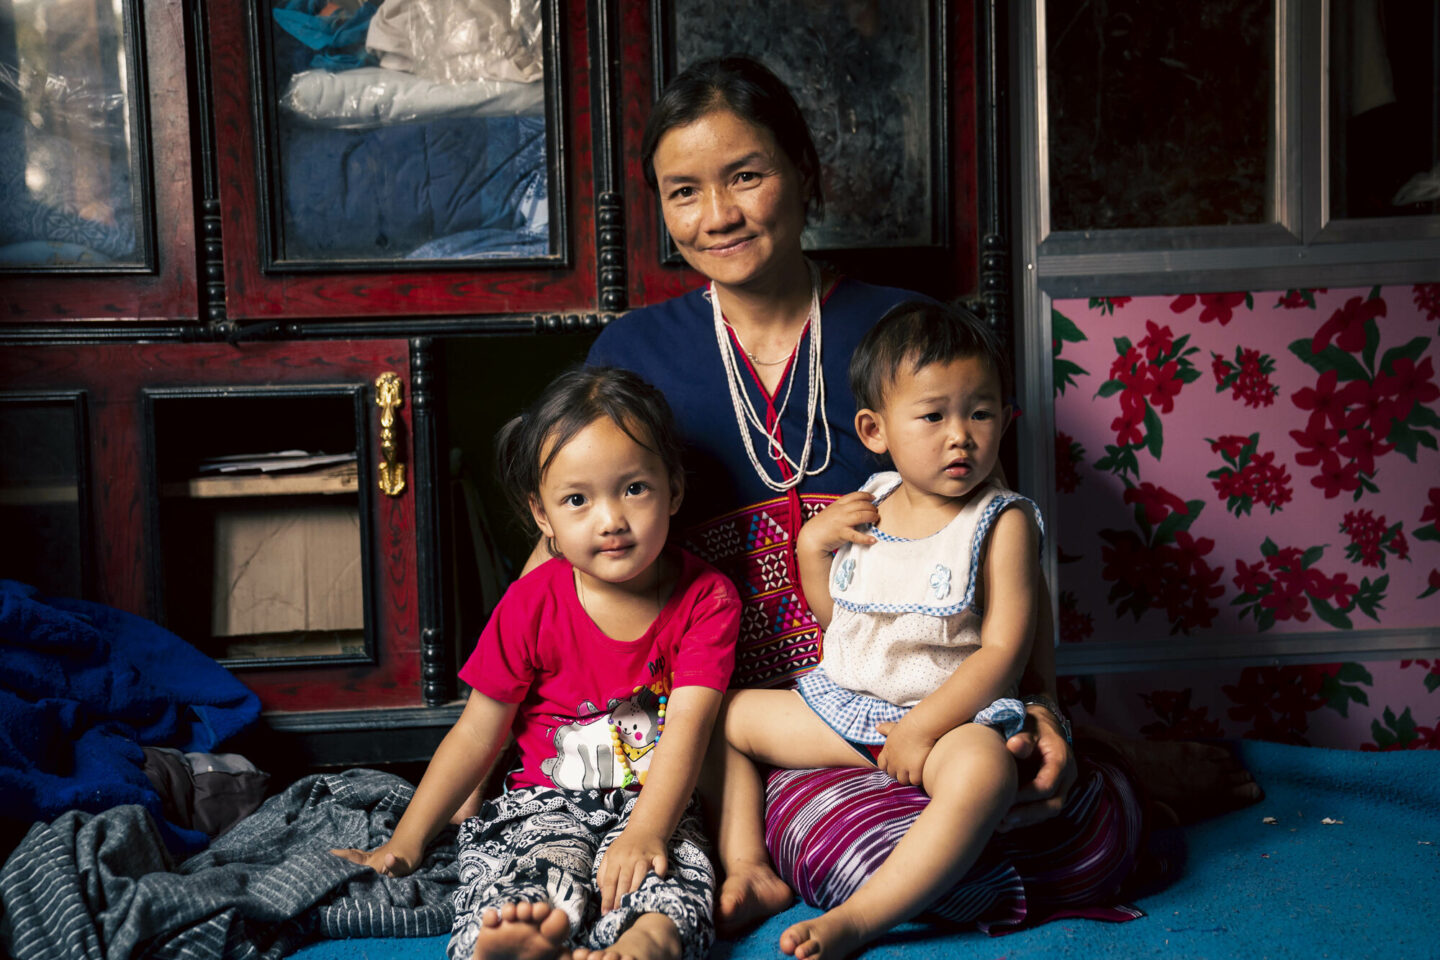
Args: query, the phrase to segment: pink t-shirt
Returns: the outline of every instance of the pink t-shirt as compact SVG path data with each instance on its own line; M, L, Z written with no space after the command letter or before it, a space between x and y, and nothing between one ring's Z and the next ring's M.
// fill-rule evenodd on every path
M552 559L509 586L458 676L477 691L498 701L521 704L513 726L521 767L510 776L511 787L542 786L574 790L621 787L628 768L636 777L648 768L659 728L658 697L689 684L725 691L733 668L741 605L735 585L712 567L682 549L682 571L669 599L646 633L632 642L617 641L602 632L584 610L575 591L572 566L562 558ZM621 731L625 759L617 756L611 729Z

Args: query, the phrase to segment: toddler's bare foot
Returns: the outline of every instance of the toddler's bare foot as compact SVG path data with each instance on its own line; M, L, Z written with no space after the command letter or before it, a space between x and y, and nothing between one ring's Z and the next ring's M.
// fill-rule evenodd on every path
M570 932L568 916L544 902L505 903L499 910L487 909L481 915L482 926L477 938L473 960L554 960L561 956Z
M679 960L682 953L682 946L678 931L671 919L663 914L648 913L640 916L609 948L592 950L585 948L578 948L571 952L571 960Z
M795 924L782 933L779 943L781 951L802 960L843 960L884 931L872 931L842 906L812 919Z
M725 938L732 938L742 933L756 923L788 908L793 900L792 891L767 862L734 865L729 870L716 899L716 927L718 935Z

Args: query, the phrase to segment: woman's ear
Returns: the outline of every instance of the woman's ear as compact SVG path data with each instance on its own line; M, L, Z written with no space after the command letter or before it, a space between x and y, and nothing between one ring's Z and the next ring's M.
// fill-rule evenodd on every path
M862 408L856 413L855 424L856 433L864 446L872 452L878 455L882 455L888 452L888 445L885 438L883 422L879 413L868 408Z

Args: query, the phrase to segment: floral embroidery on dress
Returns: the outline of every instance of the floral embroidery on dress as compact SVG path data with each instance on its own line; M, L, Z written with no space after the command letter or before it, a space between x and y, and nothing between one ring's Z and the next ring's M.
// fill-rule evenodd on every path
M949 595L951 586L951 570L942 564L937 564L930 578L930 585L937 600L943 599Z
M833 582L837 590L842 591L846 590L851 583L853 579L855 564L854 558L847 558L840 564L833 577Z

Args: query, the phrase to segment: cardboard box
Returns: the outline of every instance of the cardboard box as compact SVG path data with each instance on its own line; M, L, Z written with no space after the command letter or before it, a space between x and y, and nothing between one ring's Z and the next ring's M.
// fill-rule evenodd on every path
M362 561L358 505L348 498L318 498L312 501L287 503L234 501L214 513L215 557L213 581L212 635L219 638L329 631L363 631L364 624Z

